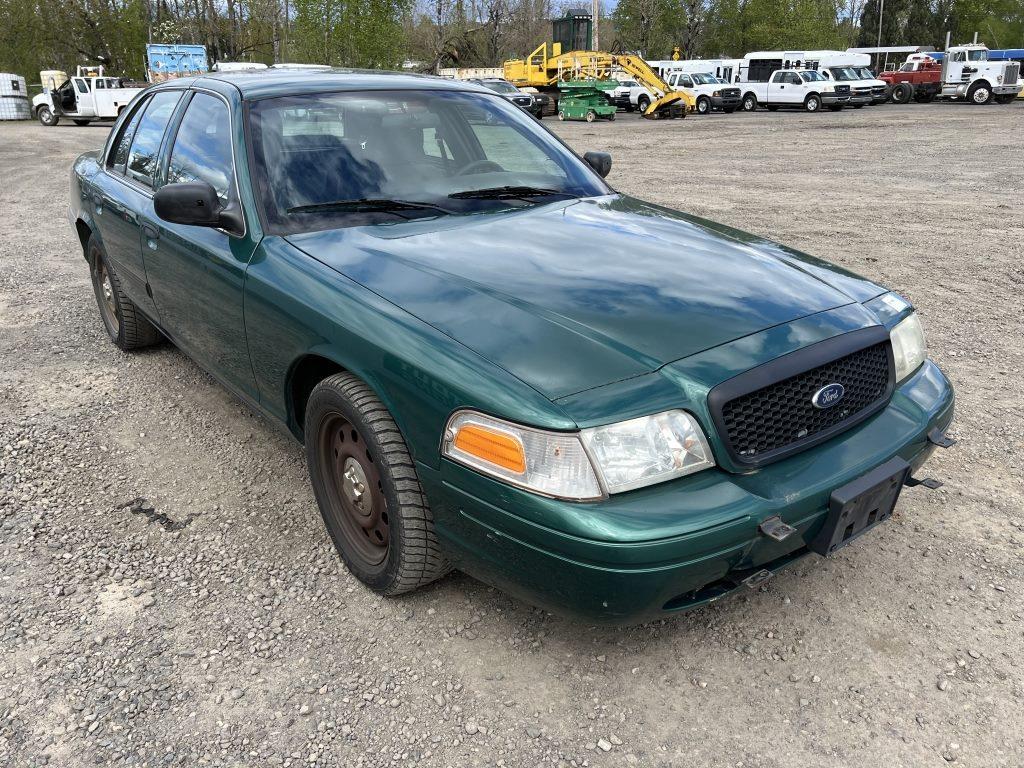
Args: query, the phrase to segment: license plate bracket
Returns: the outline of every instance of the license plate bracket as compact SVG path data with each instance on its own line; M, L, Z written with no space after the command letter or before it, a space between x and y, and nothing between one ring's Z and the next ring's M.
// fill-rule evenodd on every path
M824 524L815 538L809 543L809 549L823 556L828 556L891 516L905 481L910 472L910 466L901 458L895 457L868 473L833 491L829 500L829 511Z

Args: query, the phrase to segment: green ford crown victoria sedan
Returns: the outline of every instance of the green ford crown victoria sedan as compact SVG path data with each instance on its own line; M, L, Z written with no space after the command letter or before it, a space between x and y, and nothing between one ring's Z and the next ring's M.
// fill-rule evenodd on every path
M246 402L305 443L311 480L328 531L352 574L382 595L402 594L457 568L538 605L593 621L634 622L686 609L756 584L803 555L828 555L890 517L901 488L946 436L954 401L951 385L927 357L921 324L907 301L868 280L764 239L618 194L603 181L612 161L601 152L578 157L546 129L499 96L470 84L398 74L262 72L172 81L144 90L122 115L103 149L80 156L73 168L70 216L82 243L105 328L121 350L140 348L166 337Z

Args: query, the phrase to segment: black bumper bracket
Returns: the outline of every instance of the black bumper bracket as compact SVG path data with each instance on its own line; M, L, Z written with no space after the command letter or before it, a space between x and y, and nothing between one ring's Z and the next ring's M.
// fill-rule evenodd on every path
M943 486L942 482L932 478L919 479L908 476L904 482L907 487L923 486L928 489L935 490Z
M934 427L927 435L928 441L937 446L943 448L949 448L956 444L957 441L944 433L939 427Z

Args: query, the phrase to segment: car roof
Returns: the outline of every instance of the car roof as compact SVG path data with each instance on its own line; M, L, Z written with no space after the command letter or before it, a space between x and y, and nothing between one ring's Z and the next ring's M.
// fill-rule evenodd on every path
M337 91L382 90L434 90L490 92L482 86L466 81L457 81L436 76L375 70L337 69L326 71L279 69L268 69L209 73L198 77L169 80L155 87L208 87L215 91L233 87L239 91L243 99L250 100L273 97Z

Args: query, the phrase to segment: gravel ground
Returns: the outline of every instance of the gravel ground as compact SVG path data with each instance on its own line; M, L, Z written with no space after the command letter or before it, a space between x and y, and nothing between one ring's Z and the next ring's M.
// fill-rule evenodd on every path
M311 494L300 447L248 410L170 345L135 356L120 354L104 335L74 232L65 219L69 167L77 153L101 145L107 127L0 125L0 765L637 766L1019 766L1024 764L1024 480L1024 351L1020 129L1024 102L1006 106L913 105L821 114L740 114L651 124L623 114L614 124L548 123L578 149L608 149L616 162L609 180L621 190L774 238L840 263L906 293L921 310L933 355L958 387L957 447L934 456L927 473L945 483L941 490L907 489L891 522L829 560L809 559L755 591L675 618L623 630L580 626L529 607L459 574L402 599L381 600L346 574L330 545Z

